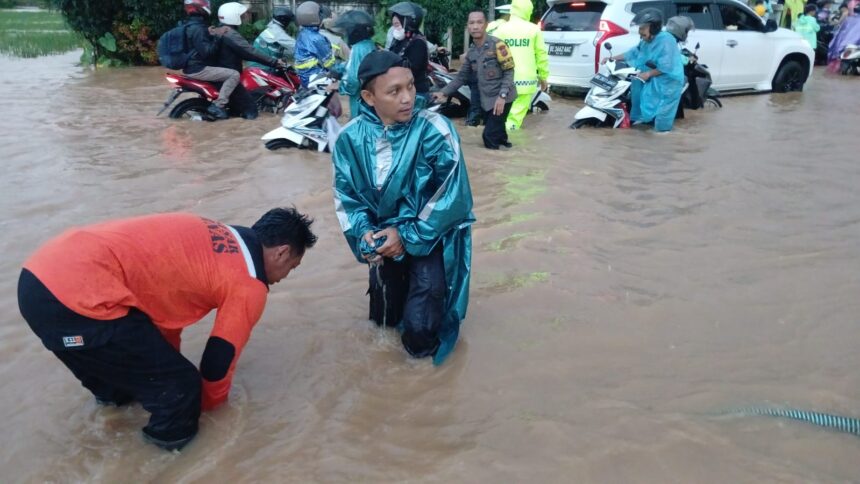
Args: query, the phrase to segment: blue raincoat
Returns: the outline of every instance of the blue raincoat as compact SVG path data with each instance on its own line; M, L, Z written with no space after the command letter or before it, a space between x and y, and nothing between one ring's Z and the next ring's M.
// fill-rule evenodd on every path
M631 120L645 123L653 121L657 131L671 131L684 85L684 75L681 56L675 37L668 32L662 31L649 42L644 41L624 54L624 61L641 71L652 70L645 65L651 60L663 74L651 78L646 82L634 81L631 87L632 103Z
M360 102L360 115L345 126L339 135L333 151L333 191L337 217L350 248L359 262L366 263L360 252L360 242L364 233L393 226L397 227L406 252L414 256L428 256L437 245L442 244L446 285L445 314L439 334L441 342L433 360L436 365L441 365L456 345L460 325L467 311L471 261L471 225L475 220L472 210L472 197L459 137L451 121L441 115L424 110L417 100L410 122L385 127L373 109L364 102Z
M299 76L302 86L306 88L311 76L318 73L327 71L335 66L335 59L330 41L319 32L319 27L313 26L303 26L299 31L296 41L295 52L295 61L294 66Z
M360 114L360 82L358 78L358 68L362 60L370 53L376 50L376 44L370 39L365 39L352 45L349 59L345 68L345 73L340 82L339 93L350 96L350 118L354 119Z

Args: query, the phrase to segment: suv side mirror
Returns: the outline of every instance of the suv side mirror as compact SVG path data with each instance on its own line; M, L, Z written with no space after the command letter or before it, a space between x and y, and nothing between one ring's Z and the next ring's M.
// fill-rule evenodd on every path
M778 26L775 20L773 19L768 19L765 24L765 32L773 32L777 30L778 30Z

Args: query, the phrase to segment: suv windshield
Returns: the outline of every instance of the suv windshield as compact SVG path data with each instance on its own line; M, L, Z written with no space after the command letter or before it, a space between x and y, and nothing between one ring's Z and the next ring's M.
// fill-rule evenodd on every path
M606 6L604 2L569 2L567 3L557 3L547 12L542 21L542 30L547 31L597 31L599 27L600 18Z

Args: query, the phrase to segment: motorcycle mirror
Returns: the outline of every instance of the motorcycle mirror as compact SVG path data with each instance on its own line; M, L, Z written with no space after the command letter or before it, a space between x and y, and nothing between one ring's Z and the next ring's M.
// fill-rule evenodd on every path
M607 42L606 42L603 44L607 50L611 52L612 48L612 47L611 43Z

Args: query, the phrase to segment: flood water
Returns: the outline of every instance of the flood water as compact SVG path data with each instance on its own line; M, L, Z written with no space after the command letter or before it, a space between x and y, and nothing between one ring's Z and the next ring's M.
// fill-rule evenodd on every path
M0 206L3 237L0 241L0 415L4 437L0 471L3 482L534 482L843 482L860 480L860 439L805 424L763 417L714 417L721 412L747 405L778 404L860 418L860 297L860 219L857 121L859 80L817 74L804 94L728 97L721 112L690 112L668 136L633 129L572 131L566 128L582 100L557 100L549 113L529 117L508 153L483 150L478 128L460 128L475 200L474 257L471 303L458 348L443 367L407 360L396 339L367 322L366 271L348 252L333 211L328 155L292 150L268 152L258 138L278 123L271 115L211 124L154 117L169 90L160 68L86 70L76 65L79 53L30 60L0 59ZM240 360L229 405L202 417L199 437L181 453L166 453L142 441L139 430L148 417L140 407L101 409L65 367L44 348L19 315L15 294L21 262L42 242L71 225L162 211L191 211L229 223L249 225L269 207L291 204L315 217L319 242L289 279L272 288L267 308ZM185 332L183 352L199 362L212 317Z

